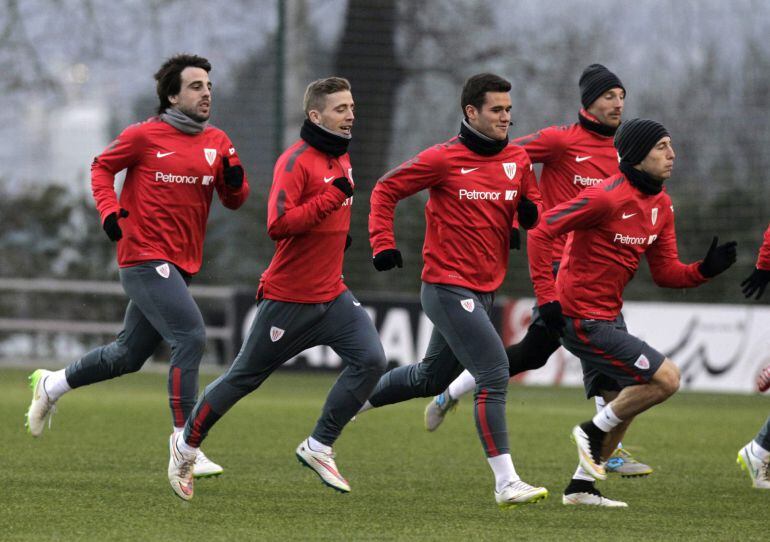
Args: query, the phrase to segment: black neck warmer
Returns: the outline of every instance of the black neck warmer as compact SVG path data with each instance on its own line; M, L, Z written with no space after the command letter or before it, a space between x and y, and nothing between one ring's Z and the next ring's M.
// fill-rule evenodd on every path
M621 160L619 167L620 171L624 174L631 184L645 194L656 195L662 191L663 181L656 180L646 173L633 167L630 163Z
M578 113L579 122L583 128L599 135L609 137L614 136L617 130L617 127L608 126L590 119L581 112Z
M492 156L499 153L507 146L509 141L507 135L504 140L495 140L484 135L471 127L466 120L463 120L460 127L459 139L467 148L476 153L483 156Z
M300 137L311 146L324 153L335 157L339 157L347 152L351 138L336 134L320 126L315 124L306 118L300 130Z

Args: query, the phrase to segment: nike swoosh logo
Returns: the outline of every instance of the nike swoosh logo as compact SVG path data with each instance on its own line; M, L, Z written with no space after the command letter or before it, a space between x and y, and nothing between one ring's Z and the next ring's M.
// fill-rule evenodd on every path
M624 220L632 217L636 215L638 213L633 213L629 214L623 213L622 215L622 219L624 219Z
M353 305L355 306L359 306L362 304L359 302L355 302L354 300Z
M575 161L579 163L587 160L593 157L591 156L576 156L575 159Z
M162 158L170 155L175 154L175 151L163 153L162 154L159 150L156 155L157 158Z
M334 178L333 176L329 177L324 177L324 182L327 183L331 182Z
M477 170L478 169L480 169L477 167L475 168L461 168L461 174L463 174L464 175Z

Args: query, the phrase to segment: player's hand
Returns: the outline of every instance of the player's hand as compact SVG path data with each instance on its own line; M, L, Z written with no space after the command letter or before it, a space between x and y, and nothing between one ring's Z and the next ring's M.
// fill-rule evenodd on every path
M126 210L121 208L118 213L113 212L105 218L103 225L104 230L111 241L116 242L122 238L122 230L120 227L118 222L120 218L125 218L129 216L129 212Z
M352 237L349 235L347 235L345 244L344 251L347 251L350 246L351 246L352 242Z
M331 184L344 193L348 198L353 196L353 186L346 177L340 177L333 180Z
M737 256L737 242L733 241L718 245L718 236L714 236L710 247L699 267L700 272L704 277L709 278L713 277L723 272L735 263Z
M225 184L232 189L240 189L243 183L244 177L244 171L242 165L230 166L229 159L227 156L223 156L223 176Z
M539 314L549 331L556 333L559 337L563 337L566 324L563 315L561 305L559 301L552 301L538 306Z
M756 384L758 392L764 392L770 389L770 365L759 372L757 376L757 380Z
M510 250L521 250L521 237L518 228L512 228L510 232L509 245Z
M536 224L538 217L538 209L536 204L529 200L524 196L522 196L517 207L517 213L519 224L526 230L531 229Z
M770 279L770 270L755 269L752 274L741 282L742 292L746 298L751 298L754 293L757 292L755 299L760 299L763 294Z
M373 264L377 271L385 271L395 267L402 268L403 264L402 255L398 249L386 249L376 254L373 259Z

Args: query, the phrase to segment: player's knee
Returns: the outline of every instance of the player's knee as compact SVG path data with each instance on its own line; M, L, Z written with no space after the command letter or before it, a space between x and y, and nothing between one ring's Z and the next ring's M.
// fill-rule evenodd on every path
M125 345L117 343L113 343L104 350L104 358L113 369L115 376L119 376L124 374L136 372L142 367L146 359L140 359L136 356L132 354L132 350Z
M654 376L654 380L660 390L663 400L671 396L678 391L680 384L680 372L677 366L670 360L666 358L663 363Z
M499 364L487 370L479 372L477 378L477 386L489 389L502 390L507 389L508 381L510 376L507 365L503 364Z
M206 342L205 327L197 327L181 335L180 338L175 345L172 345L172 349L180 352L183 363L195 363L197 367L198 362L199 363L205 348ZM176 363L181 362L177 358Z
M362 363L363 369L367 374L369 379L373 380L376 383L385 372L387 367L387 361L384 352L381 348L371 348L363 358Z

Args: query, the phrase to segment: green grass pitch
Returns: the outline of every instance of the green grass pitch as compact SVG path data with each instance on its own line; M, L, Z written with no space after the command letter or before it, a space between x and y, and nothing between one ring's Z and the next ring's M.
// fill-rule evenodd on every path
M514 462L523 480L548 487L549 500L502 513L494 504L492 477L475 434L471 403L466 399L435 434L428 434L422 427L423 398L366 413L348 426L336 446L338 465L353 487L346 496L324 487L312 472L299 466L293 449L311 431L334 376L278 373L232 409L213 430L203 445L207 454L226 468L223 477L197 481L194 501L185 504L174 496L167 482L167 439L170 429L164 375L151 372L131 375L74 392L61 400L51 428L36 440L24 432L23 417L30 395L26 382L27 370L0 370L0 540L207 540L418 540L594 540L767 540L770 492L752 489L748 476L735 465L737 451L754 436L770 410L770 397L682 393L638 418L627 435L626 446L656 469L650 478L625 480L612 477L598 486L609 497L627 501L631 508L615 510L562 506L560 496L576 465L576 453L569 438L570 428L593 412L593 403L584 400L580 389L510 387L507 414ZM207 374L201 385L215 378Z

